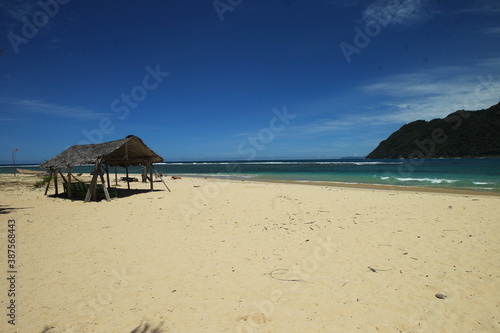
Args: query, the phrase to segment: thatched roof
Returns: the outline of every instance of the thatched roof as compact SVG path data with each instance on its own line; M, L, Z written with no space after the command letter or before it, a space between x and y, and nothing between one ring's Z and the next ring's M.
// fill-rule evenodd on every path
M151 163L163 162L163 158L146 146L141 139L132 135L130 135L123 139L97 144L79 145L75 145L65 150L58 155L40 165L40 167L51 170L85 164L93 164L100 159L103 162L110 166L118 166L147 165Z

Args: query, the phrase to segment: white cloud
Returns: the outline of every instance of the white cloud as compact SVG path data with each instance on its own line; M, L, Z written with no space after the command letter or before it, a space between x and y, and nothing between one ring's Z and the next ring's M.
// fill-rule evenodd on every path
M450 66L436 67L425 72L413 72L383 77L376 81L358 88L361 95L367 95L366 99L371 101L374 95L379 102L375 104L367 105L354 103L349 107L342 107L344 115L340 116L338 111L335 119L324 119L301 124L290 129L295 135L308 136L319 136L337 134L344 135L350 131L359 134L359 130L369 128L373 133L373 126L384 126L388 125L392 127L421 119L428 120L444 117L457 110L477 110L487 108L500 102L500 79L498 75L500 67L500 58L489 58L466 67ZM336 101L327 100L317 104L334 106ZM326 115L332 111L325 111Z
M362 20L365 24L375 21L379 21L381 17L383 20L387 19L390 25L394 25L407 26L423 22L431 18L432 14L429 7L429 0L377 0L366 8L362 14Z
M436 68L426 73L412 73L390 76L378 82L367 85L361 88L363 92L374 95L382 96L385 101L374 108L383 111L376 114L363 116L360 120L376 122L390 122L405 123L420 119L429 120L443 117L454 111L462 109L469 110L476 110L486 108L499 102L500 96L500 85L499 78L492 73L498 73L500 59L494 58L485 60L470 67L446 67Z
M8 104L16 112L25 112L34 113L51 116L84 120L100 119L106 117L110 117L112 114L104 113L100 113L80 107L61 105L53 103L47 103L36 100L15 100L1 99L0 102Z
M341 120L325 119L320 120L300 125L291 126L287 131L295 136L311 136L330 135L333 133L338 133L339 131L348 130L355 126L356 122L349 120L347 116L346 118Z
M500 27L492 27L490 28L489 28L481 30L481 33L486 34L500 34Z

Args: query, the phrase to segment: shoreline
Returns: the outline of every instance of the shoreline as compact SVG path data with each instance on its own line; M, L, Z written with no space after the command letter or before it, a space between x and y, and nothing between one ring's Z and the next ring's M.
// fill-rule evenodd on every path
M228 177L208 176L204 175L200 176L182 174L178 174L181 178L196 179L212 179L220 181L243 182L269 183L315 186L323 187L323 186L343 188L350 188L364 190L398 191L420 193L450 194L453 195L474 195L496 197L500 197L500 192L490 192L486 191L458 189L435 187L408 186L360 183L348 183L324 181L312 181L286 180L259 178L248 178ZM43 177L23 174L0 174L0 186L2 179L12 177L13 181L17 177L33 180L33 183ZM110 173L110 187L116 186L114 176ZM141 174L135 173L129 173L129 177L134 177L140 179ZM90 181L91 175L83 175L77 177L86 179L86 181ZM163 179L166 180L175 175L164 175ZM125 176L125 173L117 173L118 176ZM131 184L143 183L139 180L138 182L131 182ZM162 184L160 180L153 183ZM118 181L124 184L127 182ZM122 186L119 183L118 187Z
M422 172L417 172L413 175L399 175L394 166L387 166L379 167L378 164L401 164L391 160L356 160L362 164L375 162L375 166L344 166L338 167L323 166L324 163L340 164L345 163L352 163L341 159L312 160L268 161L240 162L236 161L220 162L186 162L186 166L175 166L176 162L156 164L159 171L166 175L170 174L188 177L229 179L265 182L294 183L312 185L368 188L373 189L466 194L474 194L500 196L500 183L497 176L499 164L492 157L488 162L477 162L477 164L469 162L454 162L455 159L435 159L436 161L445 160L444 166L449 166L451 170L443 169L442 162L430 162L428 166L423 166ZM85 175L92 171L88 164L74 169L74 176L81 172ZM24 165L32 170L41 170L38 165ZM129 174L141 174L140 169L129 170ZM114 170L110 170L109 176L110 180L114 177ZM266 164L285 164L285 166L266 166ZM120 178L125 174L125 170L119 170ZM264 165L255 167L249 165L262 163ZM314 167L309 167L308 163L318 164ZM306 166L294 166L294 164L306 164ZM241 167L235 168L240 163ZM483 158L475 158L479 161ZM11 171L15 170L10 166Z
M311 181L289 180L285 180L258 178L247 178L207 176L206 175L200 176L179 174L181 177L197 179L213 179L240 182L242 181L247 182L269 183L286 184L290 184L314 186L326 186L348 188L354 188L368 190L402 191L419 193L420 192L443 194L470 195L480 195L485 196L500 197L500 192L491 192L475 190L452 189L448 188L434 187L406 186L377 184L355 183L330 182L328 181Z

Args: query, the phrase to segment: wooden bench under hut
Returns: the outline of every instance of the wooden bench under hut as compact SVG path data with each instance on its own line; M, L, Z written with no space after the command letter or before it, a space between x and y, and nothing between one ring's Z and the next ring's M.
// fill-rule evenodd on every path
M54 180L55 194L58 195L59 191L57 180L57 175L60 174L64 182L63 186L69 198L73 198L76 195L85 193L85 202L89 202L91 199L96 200L98 193L103 193L106 200L110 201L108 188L109 180L109 167L125 167L126 171L127 187L130 191L128 168L131 166L141 166L146 174L145 179L150 181L150 189L153 190L153 163L163 162L163 158L147 147L141 139L132 135L130 135L123 139L97 144L79 145L75 145L65 150L58 155L39 166L50 171L50 178L45 193L47 194L52 178ZM88 184L73 180L72 171L72 167L84 164L94 164L94 169L91 182ZM62 168L67 168L67 179L61 171Z

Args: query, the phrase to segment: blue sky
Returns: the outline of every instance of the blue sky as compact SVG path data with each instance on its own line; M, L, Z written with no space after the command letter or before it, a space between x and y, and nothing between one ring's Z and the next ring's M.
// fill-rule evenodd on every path
M488 107L500 101L500 2L496 0L459 1L433 0L315 0L241 0L111 1L54 0L30 1L0 1L1 50L0 63L0 163L10 163L13 149L18 148L17 163L42 162L74 144L106 142L134 134L168 161L191 160L330 158L367 155L382 140L407 122L442 117L458 109L474 110Z

